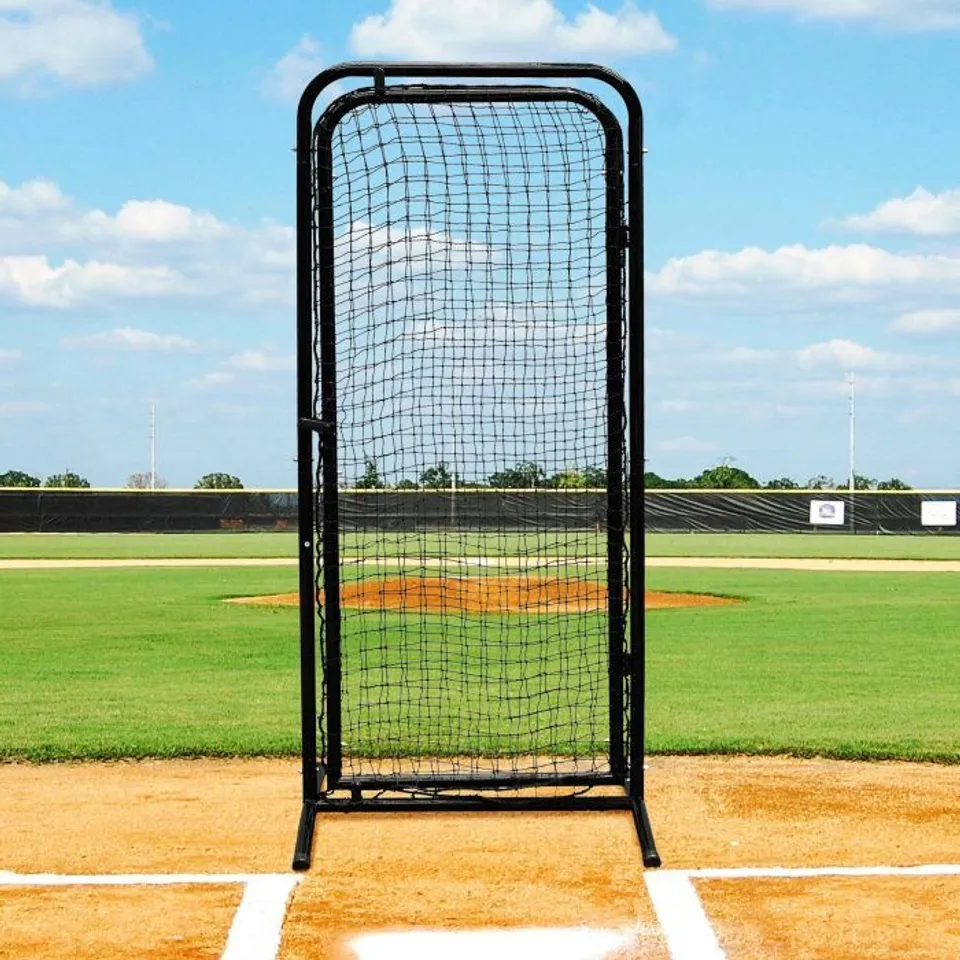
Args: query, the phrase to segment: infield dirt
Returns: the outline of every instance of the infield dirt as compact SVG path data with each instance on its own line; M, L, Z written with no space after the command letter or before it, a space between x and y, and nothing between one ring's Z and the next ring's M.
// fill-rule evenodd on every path
M507 577L486 576L482 577L420 577L370 578L342 584L340 590L341 605L346 608L430 612L463 612L493 614L518 613L574 613L606 610L608 599L606 586L601 582L566 578L517 576ZM654 591L645 592L645 609L652 609L728 605L741 602L734 598L692 593ZM231 598L226 602L270 606L296 606L300 600L297 593Z
M314 868L300 883L289 911L279 960L355 957L349 942L363 933L399 930L593 926L631 931L632 943L615 960L668 957L644 885L634 829L628 812L561 813L329 814L318 817ZM299 809L298 763L286 760L194 761L0 766L0 869L24 873L280 872L288 870ZM960 862L960 768L898 763L866 764L780 758L652 757L647 775L649 806L665 867L895 865ZM960 957L960 876L947 878L713 881L698 884L704 907L730 960L804 957L878 959ZM226 934L226 916L236 894L210 892L187 903L175 892L75 893L0 888L0 956L50 958L65 944L86 945L71 955L116 960L143 956L163 960L219 956ZM164 934L145 953L145 929Z

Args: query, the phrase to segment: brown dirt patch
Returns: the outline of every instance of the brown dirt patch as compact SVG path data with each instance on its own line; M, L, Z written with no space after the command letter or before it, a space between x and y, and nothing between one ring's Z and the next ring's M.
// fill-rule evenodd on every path
M78 960L217 960L221 955L235 910L241 898L241 888L237 885L229 887L188 886L176 887L76 887L0 888L0 956L25 960L51 960L68 957Z
M607 590L602 582L563 578L486 576L482 577L422 577L368 578L341 584L341 603L344 608L414 612L463 612L496 614L515 613L574 613L606 610ZM651 609L730 605L741 602L733 598L691 593L646 591L644 608ZM296 606L300 600L297 593L254 597L231 598L226 602L270 606Z
M631 816L627 812L575 813L326 814L318 817L314 868L295 891L279 960L353 956L345 944L362 933L402 928L474 929L478 927L587 926L637 930L637 944L616 960L668 957L646 894ZM300 804L297 760L206 761L0 766L0 869L27 873L278 872L288 870ZM857 866L960 862L960 767L897 763L870 764L779 758L650 758L648 802L665 868L760 866ZM960 957L960 927L956 919L957 879L832 878L778 881L695 881L731 960L759 957L803 957L890 960L895 956ZM70 890L37 901L56 950L31 954L25 946L37 941L23 911L38 892L17 894L15 927L0 921L0 956L75 955L59 946L89 943L92 914L74 906ZM142 944L140 929L176 932L173 919L185 915L201 931L225 935L219 912L192 913L152 889L128 909L125 938ZM159 960L205 955L207 941L192 939L196 953L179 952L174 942L140 954ZM10 888L0 888L0 899L8 903ZM911 941L915 952L896 952Z
M960 941L960 924L955 907L960 901L960 877L885 877L719 880L697 881L698 893L729 958L775 957L846 958L850 960L917 960L953 956Z

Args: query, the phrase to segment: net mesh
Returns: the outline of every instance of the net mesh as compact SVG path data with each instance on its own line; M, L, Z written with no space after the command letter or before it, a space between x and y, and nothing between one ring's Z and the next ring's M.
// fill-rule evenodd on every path
M332 204L314 204L315 225L332 225L340 543L340 681L343 777L367 776L408 791L471 790L470 777L504 789L602 776L611 769L611 707L622 712L623 686L611 681L610 593L623 594L617 560L607 562L610 536L619 552L623 534L602 524L580 529L552 526L533 512L491 523L484 489L564 489L575 509L578 490L607 486L612 412L617 468L623 445L622 322L608 335L609 252L620 240L611 236L608 203L614 196L619 227L619 170L608 171L605 131L592 110L572 101L410 103L392 99L355 106L336 124L331 138ZM324 497L322 465L317 472L318 518ZM321 707L321 754L329 746ZM324 689L330 680L321 637ZM319 372L315 416L322 416ZM324 572L318 560L317 585L323 591Z

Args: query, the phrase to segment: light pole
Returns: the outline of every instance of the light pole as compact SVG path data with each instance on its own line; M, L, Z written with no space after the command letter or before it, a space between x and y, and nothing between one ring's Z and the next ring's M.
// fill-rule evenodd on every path
M150 410L150 489L155 491L157 476L157 445L156 422L156 412L155 405L152 404Z
M856 442L856 393L855 374L851 371L848 376L849 394L849 474L848 478L850 506L850 516L849 520L851 532L855 532L855 464Z

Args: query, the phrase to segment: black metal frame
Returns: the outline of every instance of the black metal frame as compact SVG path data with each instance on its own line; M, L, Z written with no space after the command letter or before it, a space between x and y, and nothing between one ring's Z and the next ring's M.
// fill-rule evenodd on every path
M629 639L624 605L626 582L635 596L644 596L642 464L643 322L642 106L634 90L622 77L603 67L580 64L522 64L352 63L327 69L308 84L299 103L297 126L297 353L302 763L303 804L293 863L297 870L309 869L317 809L350 811L503 810L632 810L645 866L660 866L644 799L644 732L645 634L642 604L629 619ZM572 101L593 112L605 131L606 149L608 481L607 504L608 539L610 772L415 777L342 776L340 717L340 637L336 377L331 138L338 121L356 106L392 100L412 103ZM314 434L318 434L322 476L323 517L320 547L324 579L326 756L319 763L317 701L314 464ZM627 150L619 120L600 99L572 87L503 83L511 79L599 80L619 93L627 112ZM430 791L520 789L533 786L572 787L622 786L624 793L615 795L445 796ZM369 77L373 84L341 95L314 124L314 106L325 88L347 77ZM491 85L432 83L387 85L386 79L397 78L496 79ZM628 582L624 577L625 493L635 545L629 554ZM630 490L623 491L623 408L626 408ZM317 281L321 292L318 306L319 358L314 357L314 292ZM426 795L394 798L379 794L406 789L426 791ZM320 420L315 418L314 387L319 373ZM315 191L322 215L315 229L312 216ZM349 800L335 800L326 795L333 790L349 792ZM626 163L627 217L624 221L624 159ZM625 698L629 697L629 727L624 729ZM623 353L624 309L626 313L627 357ZM629 388L624 381L625 358Z

